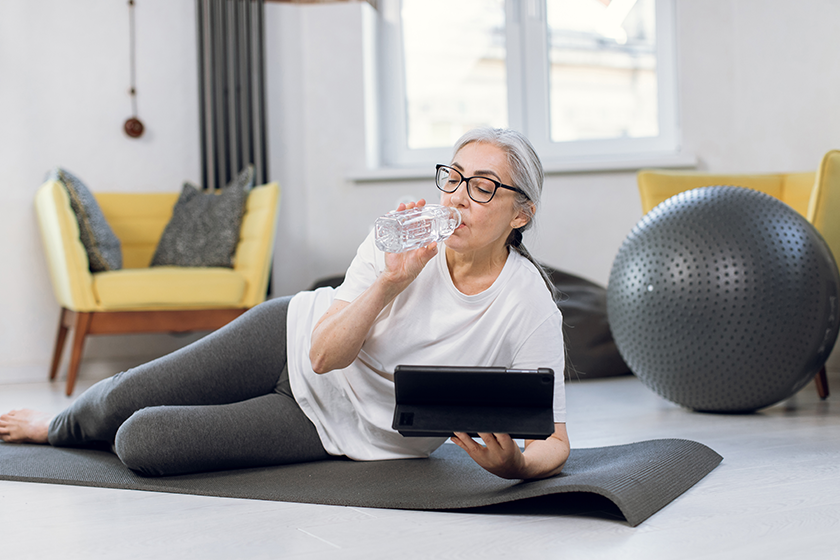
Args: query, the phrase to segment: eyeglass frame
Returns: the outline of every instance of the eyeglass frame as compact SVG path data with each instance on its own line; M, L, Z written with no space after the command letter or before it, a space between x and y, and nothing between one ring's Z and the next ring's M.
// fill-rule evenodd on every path
M440 191L450 194L455 193L462 183L466 183L466 190L470 199L479 204L486 204L491 202L499 188L502 188L516 192L523 195L530 201L530 197L525 192L518 188L504 184L487 176L476 176L466 177L459 171L449 165L443 164L436 164L435 182L436 186ZM494 184L495 187L489 199L485 201L476 200L472 195L469 185L469 181L473 179L481 179L489 181ZM455 172L461 177L461 180L455 188L450 191L446 190L438 184L438 180L441 168L445 168Z

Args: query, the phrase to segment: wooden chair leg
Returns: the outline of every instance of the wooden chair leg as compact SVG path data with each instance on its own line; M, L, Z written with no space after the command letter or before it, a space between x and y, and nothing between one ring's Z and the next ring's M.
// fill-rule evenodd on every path
M815 382L817 391L820 398L824 400L829 396L829 391L826 371L825 367L822 367L815 377Z
M72 322L74 313L66 308L62 308L60 314L59 323L49 375L51 381L56 378L62 355L67 334Z
M80 363L86 337L90 330L93 313L87 312L75 312L75 318L73 343L67 377L66 394L68 396L72 395Z

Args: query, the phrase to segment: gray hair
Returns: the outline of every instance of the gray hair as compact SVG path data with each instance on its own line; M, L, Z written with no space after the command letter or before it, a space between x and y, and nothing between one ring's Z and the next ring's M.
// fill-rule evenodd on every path
M499 147L506 153L513 185L526 194L517 193L514 202L517 210L525 213L529 219L525 225L512 231L506 243L534 264L542 276L550 292L555 296L555 288L543 266L537 262L525 247L522 241L523 232L532 227L537 209L539 208L544 180L544 170L540 159L529 140L521 133L513 129L488 128L473 129L464 134L455 144L453 154L457 154L466 145L472 143L485 143Z
M527 213L530 222L521 228L524 231L530 227L534 217L535 209L539 207L544 179L544 172L540 159L529 140L521 133L512 129L490 128L477 128L467 132L456 142L453 153L457 154L465 145L472 143L487 143L501 148L507 155L513 185L523 191L525 195L518 193L515 199L516 208Z

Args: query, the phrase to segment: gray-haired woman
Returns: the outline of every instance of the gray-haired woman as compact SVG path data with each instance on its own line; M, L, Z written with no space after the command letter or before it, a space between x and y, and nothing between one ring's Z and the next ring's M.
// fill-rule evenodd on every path
M76 445L91 441L112 441L116 452L129 468L151 475L310 461L338 455L364 461L427 456L446 440L441 438L405 438L391 428L394 404L393 371L397 364L501 366L522 369L549 367L555 369L554 433L545 440L526 441L523 452L507 434L479 434L484 445L462 432L451 438L483 468L503 478L537 479L559 473L569 455L569 444L565 426L563 322L541 270L522 245L522 231L531 225L539 202L544 174L538 157L525 137L512 130L480 129L469 132L457 143L451 163L437 167L436 184L442 192L441 204L459 209L463 222L447 241L397 255L378 251L371 235L361 245L339 289L324 288L266 302L220 330L179 351L95 384L67 409L52 419L29 411L15 411L0 417L0 440ZM401 210L425 204L422 200L397 207Z

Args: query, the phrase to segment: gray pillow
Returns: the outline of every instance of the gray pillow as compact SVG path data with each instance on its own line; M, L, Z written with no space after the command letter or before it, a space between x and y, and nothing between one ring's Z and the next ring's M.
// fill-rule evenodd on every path
M55 168L48 174L48 179L60 182L69 194L71 207L76 217L80 232L80 239L86 250L89 262L89 268L91 272L98 272L122 269L121 243L108 223L91 191L76 177L67 171L60 168Z
M248 193L253 184L255 170L250 165L218 193L206 192L189 183L185 183L180 196L173 210L173 216L163 232L150 266L215 267L232 267L234 255L239 239L240 228Z

